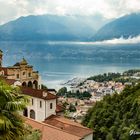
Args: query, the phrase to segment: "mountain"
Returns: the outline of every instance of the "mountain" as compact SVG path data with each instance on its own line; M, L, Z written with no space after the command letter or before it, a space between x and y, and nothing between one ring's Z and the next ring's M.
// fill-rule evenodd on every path
M140 13L132 13L134 14L127 15L119 18L109 23L108 23L102 27L102 28L98 30L96 34L92 37L92 40L96 41L107 40L115 38L119 38L123 36L125 38L134 37L140 34Z
M68 41L73 40L71 41L80 40L86 40L90 37L95 33L95 30L92 24L93 24L94 20L94 17L82 16L72 16L68 15L64 16L52 15L41 15L35 16L31 15L33 16L21 17L19 18L13 21L12 21L0 26L0 40L11 41L24 41L31 40L29 41L40 40L46 40L64 41ZM105 20L98 17L98 21L105 21ZM101 24L97 27L102 26L103 23L99 23Z

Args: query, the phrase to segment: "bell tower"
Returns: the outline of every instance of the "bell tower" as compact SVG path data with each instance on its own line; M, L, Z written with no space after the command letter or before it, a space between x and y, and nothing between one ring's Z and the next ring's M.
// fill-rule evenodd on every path
M2 67L2 61L3 53L0 49L0 67Z

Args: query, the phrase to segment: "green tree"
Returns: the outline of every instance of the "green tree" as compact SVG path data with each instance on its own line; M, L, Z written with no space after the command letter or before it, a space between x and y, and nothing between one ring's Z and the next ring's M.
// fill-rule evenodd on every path
M84 92L83 95L83 97L88 98L90 98L92 95L88 92Z
M76 107L74 105L70 103L69 110L71 112L76 112Z
M114 94L110 96L105 96L101 101L96 103L87 113L83 120L82 124L93 129L94 131L94 139L96 140L101 139L110 140L108 139L127 140L136 140L138 139L140 135L134 135L130 136L130 134L129 134L131 130L136 130L138 133L140 130L140 84L139 84L135 86L127 86L122 93L118 94Z
M19 93L19 89L8 85L2 81L0 81L0 140L16 140L18 139L26 133L26 131L24 127L24 123L20 115L19 116L19 111L21 111L25 108L29 101L28 98L20 94Z
M114 140L112 134L110 133L108 133L106 137L106 140Z
M41 85L41 89L48 89L46 85L42 84Z
M63 88L59 89L57 95L60 96L64 96L67 92L67 88L65 87L61 87Z
M19 140L40 140L41 136L41 134L40 130L35 130L37 129L34 130L31 126L27 125L26 127L25 125L27 132L27 134L20 138L22 139Z

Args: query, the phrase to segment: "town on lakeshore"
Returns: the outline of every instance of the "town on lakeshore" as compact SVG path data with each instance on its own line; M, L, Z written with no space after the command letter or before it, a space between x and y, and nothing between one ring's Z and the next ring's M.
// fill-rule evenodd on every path
M66 87L61 88L58 92L54 89L50 89L41 83L41 79L38 71L34 71L33 66L29 65L25 58L11 66L7 67L3 67L2 61L3 59L3 53L4 52L0 51L0 74L1 80L5 81L8 85L20 88L22 94L30 97L30 103L20 114L25 117L25 123L31 125L34 129L38 129L41 131L43 140L59 140L82 140L80 139L87 140L92 140L94 135L93 130L90 129L81 125L81 123L88 110L93 106L99 101L103 100L104 96L116 94L120 94L126 86L137 85L140 80L140 70L129 70L122 73L109 73L90 77L86 79L79 78L75 78L71 80L64 84L64 86L70 85L70 90L68 91Z
M140 0L0 0L0 140L140 140Z

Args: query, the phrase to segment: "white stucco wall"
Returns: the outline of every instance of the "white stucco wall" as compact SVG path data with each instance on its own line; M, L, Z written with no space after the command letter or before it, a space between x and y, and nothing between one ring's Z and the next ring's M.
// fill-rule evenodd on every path
M86 136L83 140L93 140L93 134L89 134L91 135Z
M56 113L55 114L56 106L56 99L52 99L54 100L47 100L46 103L46 117L48 117L53 114L55 115ZM54 108L50 109L50 103L54 104L53 105L53 107Z
M39 98L31 97L30 101L30 105L27 107L28 111L28 116L30 119L30 110L34 110L35 112L35 120L40 121L44 121L45 119L46 118L53 114L57 114L55 113L56 107L56 99L50 100L44 100ZM50 109L50 103L54 104L53 105L53 107L54 108ZM42 107L40 107L40 100L42 103ZM32 106L32 100L33 98L33 102L34 102Z

